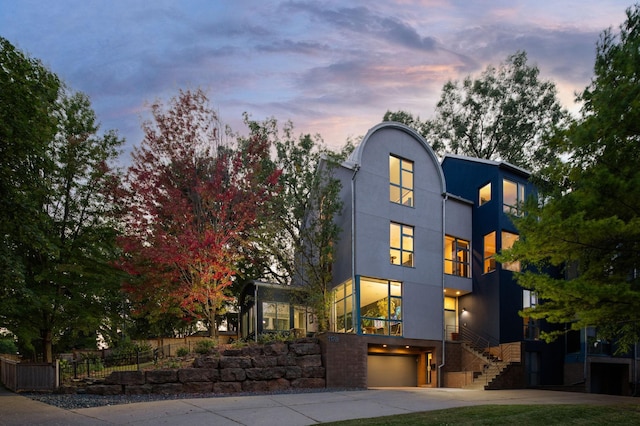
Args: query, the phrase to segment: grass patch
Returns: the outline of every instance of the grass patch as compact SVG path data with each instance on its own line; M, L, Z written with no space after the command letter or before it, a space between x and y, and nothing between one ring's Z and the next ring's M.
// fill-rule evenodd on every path
M640 405L636 404L610 405L588 405L576 404L574 405L488 405L464 407L374 418L353 420L329 423L325 425L353 426L357 425L378 426L413 425L514 425L520 426L539 425L543 426L556 425L602 425L606 424L625 425L640 425Z

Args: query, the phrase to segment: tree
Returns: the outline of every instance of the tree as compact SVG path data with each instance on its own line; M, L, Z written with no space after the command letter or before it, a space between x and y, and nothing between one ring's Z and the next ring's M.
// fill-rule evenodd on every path
M403 111L385 114L385 120L390 119L401 122L413 127L425 137L437 154L452 153L493 160L502 160L532 170L537 170L555 159L555 153L547 147L545 141L555 128L564 128L569 118L567 111L560 106L555 85L550 81L542 81L537 67L528 65L526 52L516 52L496 68L489 65L477 80L467 76L462 82L449 81L444 85L440 99L435 110L435 119L422 121Z
M282 191L272 200L269 218L257 232L256 239L263 266L262 273L267 279L294 286L302 292L301 301L314 309L320 331L328 330L330 310L330 289L332 282L331 268L334 258L334 245L341 231L333 219L341 213L342 203L339 197L340 182L332 176L333 170L354 148L349 141L340 152L335 152L324 146L320 137L303 134L295 137L292 123L286 123L280 132L276 119L270 119L260 123L250 120L245 114L245 120L253 136L266 137L273 141L276 150L275 167L283 172L280 177Z
M108 164L117 157L120 141L112 131L98 137L96 119L86 95L64 91L56 76L34 60L28 59L3 39L0 69L2 160L2 227L4 242L2 261L3 284L1 324L16 334L22 354L41 351L45 362L52 361L52 346L67 330L74 330L69 334L95 333L105 316L105 301L118 296L118 283L110 265L116 254L115 231L109 216L113 205L107 197L107 188L115 177Z
M228 298L227 289L232 284L250 242L246 236L246 231L255 225L264 205L278 192L278 170L263 170L265 158L269 158L269 140L254 136L235 148L221 141L217 116L208 105L208 99L203 91L180 91L167 110L160 102L151 106L152 120L144 123L145 137L140 147L135 149L128 175L125 200L129 210L123 217L128 234L121 240L125 254L121 265L133 276L124 288L151 318L158 318L167 313L206 322L212 336L216 331L216 314Z
M597 326L600 335L617 341L622 352L639 340L640 282L639 270L640 248L640 126L640 6L627 10L627 19L616 35L610 29L603 32L597 45L597 54L592 82L577 99L583 102L580 119L567 130L556 135L554 150L568 158L566 162L553 167L545 173L553 178L545 187L543 206L531 205L529 215L516 221L522 238L504 258L521 260L529 269L517 277L520 284L535 291L543 302L524 313L534 318L543 318L554 323L569 323L574 331L586 326ZM546 339L553 339L562 332L546 334ZM560 276L550 273L557 268L564 273Z

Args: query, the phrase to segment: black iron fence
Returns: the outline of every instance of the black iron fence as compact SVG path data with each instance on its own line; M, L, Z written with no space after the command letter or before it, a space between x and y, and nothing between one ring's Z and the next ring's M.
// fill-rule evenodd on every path
M157 353L151 349L144 351L136 351L120 354L111 354L103 357L97 356L84 356L79 359L65 360L60 360L60 369L59 371L61 383L77 380L92 378L102 378L106 377L114 371L135 371L140 370L147 364L154 364L157 360Z

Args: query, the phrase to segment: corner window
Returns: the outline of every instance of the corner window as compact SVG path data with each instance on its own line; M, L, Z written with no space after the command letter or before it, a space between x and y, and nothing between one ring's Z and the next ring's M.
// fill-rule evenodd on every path
M487 183L487 184L480 188L479 191L479 206L481 206L487 203L491 200L491 183Z
M516 234L504 231L502 231L501 242L501 250L506 250L510 249L517 240L520 237ZM502 263L502 268L509 271L520 272L520 264L519 260L514 262L508 262Z
M503 211L508 214L519 216L522 215L523 211L525 188L523 184L503 179Z
M331 321L332 331L340 333L355 333L353 313L353 288L352 281L350 280L345 283L338 286L333 290L333 321Z
M495 253L496 255L496 232L494 231L484 236L483 241L483 272L488 273L494 271L496 268Z
M402 283L395 281L381 280L364 277L360 279L360 320L362 333L367 334L375 334L397 336L402 336L402 325L403 321L402 310Z
M263 330L276 331L288 330L291 328L290 323L290 307L289 303L277 302L262 302L263 316Z
M469 251L470 245L468 241L449 236L445 236L444 268L444 272L447 274L470 278Z
M414 228L410 226L391 222L390 227L390 264L399 265L410 267L414 267L413 257L414 245L413 247L414 233Z
M414 206L414 200L413 167L413 163L414 162L391 155L389 157L390 202L412 207Z

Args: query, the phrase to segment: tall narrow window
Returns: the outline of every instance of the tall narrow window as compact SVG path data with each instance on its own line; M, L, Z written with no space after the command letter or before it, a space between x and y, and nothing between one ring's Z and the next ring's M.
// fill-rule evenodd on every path
M479 198L478 198L480 206L490 201L491 199L491 183L487 183L487 184L480 188L479 191Z
M519 216L524 212L522 210L524 201L525 189L523 184L504 179L503 182L503 211L508 214Z
M414 227L391 222L390 227L390 260L391 264L413 267L414 266L413 257L414 245L413 247L414 233Z
M501 240L501 250L506 250L510 249L517 240L520 237L516 234L504 231L502 231ZM514 262L508 262L502 263L502 269L518 272L520 271L520 264L519 260Z
M486 273L496 270L495 256L496 252L496 232L494 231L484 236L484 239L483 243L484 247L483 252L483 272Z
M405 159L390 155L389 160L390 197L390 201L396 203L412 207L414 206L414 199L413 166L413 162Z
M469 256L469 248L470 246L468 241L449 236L445 236L444 270L446 274L456 275L463 277L470 277Z
M332 331L342 333L354 333L353 300L354 302L352 281L350 280L345 283L338 286L333 290L334 305L333 310L333 321L331 321Z

